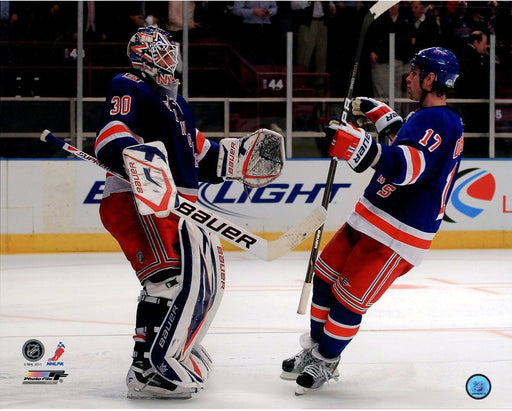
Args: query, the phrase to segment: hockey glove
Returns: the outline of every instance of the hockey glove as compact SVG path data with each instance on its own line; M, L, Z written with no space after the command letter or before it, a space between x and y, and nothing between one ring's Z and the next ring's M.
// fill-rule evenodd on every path
M159 141L149 143L136 145L128 147L123 150L123 158L126 171L129 177L138 210L141 215L145 215L154 214L158 217L163 218L168 216L171 210L178 206L177 191L168 163L167 156L167 152L163 143Z
M352 113L357 116L364 116L372 122L375 126L380 139L381 138L397 134L403 123L402 117L400 116L386 104L374 99L365 97L356 97L352 103Z
M217 166L217 176L222 177L226 179L237 180L250 187L256 188L266 186L280 175L285 162L284 139L282 135L276 132L265 129L261 129L255 132L241 138L225 138L219 141L219 156Z
M380 156L380 145L374 142L370 134L362 129L355 127L349 122L346 126L330 126L335 132L329 150L329 156L339 158L347 161L351 168L355 171L359 173L376 164Z

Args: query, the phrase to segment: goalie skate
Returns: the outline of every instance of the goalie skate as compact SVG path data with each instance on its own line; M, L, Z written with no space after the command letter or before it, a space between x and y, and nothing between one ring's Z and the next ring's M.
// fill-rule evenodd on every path
M197 388L187 388L178 386L166 380L157 374L155 370L143 370L141 361L136 361L130 368L126 378L126 382L128 389L127 397L131 399L190 399L193 393L197 392Z
M304 368L303 372L299 374L296 380L297 384L295 395L300 395L304 394L308 391L318 389L325 383L332 379L336 381L339 374L337 370L337 367L339 363L339 358L329 359L325 358L319 353L316 347L311 352L312 362Z

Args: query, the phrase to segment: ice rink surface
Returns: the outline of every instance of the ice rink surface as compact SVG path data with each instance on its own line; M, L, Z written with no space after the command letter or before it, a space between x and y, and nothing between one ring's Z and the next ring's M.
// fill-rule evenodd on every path
M400 279L365 316L359 333L343 353L339 381L302 396L294 396L295 383L279 379L281 360L299 351L298 338L308 327L308 316L299 316L296 311L309 253L293 252L276 261L264 262L246 253L227 252L227 284L222 304L203 344L214 359L214 369L206 389L189 400L127 400L124 380L131 358L135 311L139 285L126 260L119 253L32 255L0 255L0 408L169 408L190 409L412 408L512 408L512 252L508 250L433 250L422 264ZM28 370L64 370L67 375L60 383L52 385L22 384ZM492 383L491 393L483 400L475 400L466 393L466 382L473 374L484 374ZM45 346L45 354L38 366L29 366L22 354L23 344L30 339L38 339ZM46 364L60 341L66 346L60 366L49 368Z

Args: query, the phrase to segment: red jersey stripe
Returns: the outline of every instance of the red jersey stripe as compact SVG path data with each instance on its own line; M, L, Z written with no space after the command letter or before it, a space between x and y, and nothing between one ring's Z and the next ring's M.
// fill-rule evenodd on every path
M377 215L373 213L360 202L358 202L355 208L355 212L372 224L390 236L394 239L411 246L426 250L430 248L432 240L423 239L403 231L393 225Z
M424 167L424 162L419 150L415 149L411 147L403 147L404 151L407 151L409 154L408 168L407 173L406 180L402 185L413 184L417 180L423 171Z
M196 129L196 142L197 152L199 156L202 153L203 147L205 143L206 139L203 133L200 131Z
M98 146L106 140L116 134L120 133L125 136L129 135L133 137L138 140L128 127L124 123L120 122L112 122L103 129L98 136L95 143L94 148L96 152Z

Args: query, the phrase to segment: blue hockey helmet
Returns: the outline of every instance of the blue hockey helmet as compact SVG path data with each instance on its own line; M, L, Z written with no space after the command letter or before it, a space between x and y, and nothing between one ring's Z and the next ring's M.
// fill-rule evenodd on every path
M455 82L459 74L459 63L457 57L449 50L439 47L431 47L417 52L411 62L411 67L418 67L420 70L420 79L423 80L431 71L436 76L434 84L437 85L436 89L450 88L454 88Z
M174 77L174 73L178 62L178 46L174 41L170 33L155 26L140 27L137 32L132 36L127 48L127 54L131 61L133 67L147 74L153 78L158 85L171 90L175 88L177 82Z

